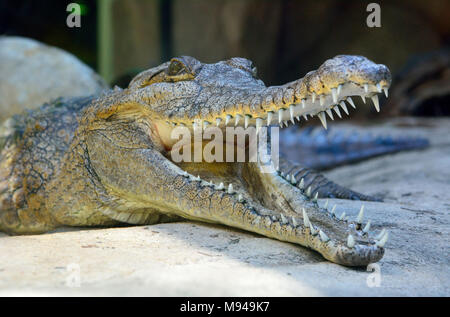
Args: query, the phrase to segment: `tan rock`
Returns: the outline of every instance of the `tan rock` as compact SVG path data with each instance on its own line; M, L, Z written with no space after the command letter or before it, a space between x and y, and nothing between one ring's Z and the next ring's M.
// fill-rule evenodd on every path
M108 87L105 83L94 71L71 54L55 47L48 46L35 40L21 37L5 37L0 37L0 121L5 119L26 109L36 108L46 102L61 96L80 96L98 93Z

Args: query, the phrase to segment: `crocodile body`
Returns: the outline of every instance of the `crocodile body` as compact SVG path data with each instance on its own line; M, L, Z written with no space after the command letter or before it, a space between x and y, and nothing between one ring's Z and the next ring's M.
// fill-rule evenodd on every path
M242 162L176 162L172 157L178 143L170 136L177 127L194 134L213 125L223 132L228 126L263 128L267 125L285 125L288 120L294 123L304 118L317 116L326 128L326 112L343 110L354 95L372 99L378 109L378 93L387 92L391 81L389 70L383 65L376 64L363 57L341 55L327 61L315 71L298 80L279 86L266 87L259 79L251 62L240 57L212 64L204 64L191 57L183 56L143 72L135 77L127 89L115 89L98 96L57 100L38 109L10 119L1 127L0 182L0 230L12 234L30 234L47 232L60 226L111 226L123 224L148 224L186 219L223 224L314 249L330 261L349 266L367 265L382 258L388 234L384 230L374 238L370 232L370 222L363 221L363 209L355 220L317 206L318 191L312 190L317 182L328 182L322 186L322 195L341 197L367 198L322 178L312 181L310 187L294 172L303 168L280 156L278 165L270 163L273 170L263 172L260 162L247 160Z
M370 158L402 151L423 149L429 146L429 142L427 139L418 137L399 137L376 135L345 131L339 130L335 131L319 129L310 126L303 129L285 129L280 132L280 147L283 154L289 159L293 161L297 161L307 169L325 170L339 166L358 162Z

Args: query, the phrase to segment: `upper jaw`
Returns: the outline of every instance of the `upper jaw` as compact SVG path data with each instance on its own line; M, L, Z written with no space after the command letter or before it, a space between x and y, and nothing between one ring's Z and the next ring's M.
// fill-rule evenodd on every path
M167 124L173 127L183 125L192 128L214 126L222 128L229 126L255 126L257 130L261 127L276 124L281 126L298 121L303 117L306 121L311 116L318 116L323 125L327 128L326 116L333 120L335 116L342 117L342 111L348 114L348 105L356 108L351 96L361 96L364 102L369 98L378 112L379 106L378 94L384 93L387 98L391 80L391 76L386 66L374 63L362 57L356 56L348 56L342 55L326 61L318 70L308 73L305 77L282 86L264 87L251 92L243 97L235 97L228 100L218 99L229 104L218 107L219 111L212 111L206 115L199 114L194 117L176 117L166 120Z
M248 107L241 110L234 108L219 115L203 119L199 118L192 120L161 120L161 123L165 123L169 129L179 126L185 126L194 130L197 128L217 127L221 128L237 126L244 127L255 126L257 131L262 127L277 124L281 127L300 122L302 118L306 121L311 117L317 116L326 130L327 128L327 117L333 120L337 117L342 118L343 113L349 114L348 106L356 108L355 104L352 97L356 96L360 96L365 104L369 98L377 111L380 111L379 99L378 94L383 93L388 96L389 83L385 81L375 83L367 83L362 85L352 82L348 82L331 89L329 94L319 94L313 92L303 98L294 98L290 101L284 101L263 106L255 111Z

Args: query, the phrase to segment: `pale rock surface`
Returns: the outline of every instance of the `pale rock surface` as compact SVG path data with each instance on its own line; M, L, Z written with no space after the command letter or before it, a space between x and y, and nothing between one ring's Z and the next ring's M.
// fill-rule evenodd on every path
M104 89L108 88L104 81L89 67L83 63L73 55L56 47L49 46L29 38L0 36L0 122L14 114L20 113L25 109L33 109L57 97L85 96L99 93Z
M368 194L380 194L386 196L383 203L365 203L365 219L372 219L373 230L378 231L384 226L390 233L385 255L373 273L363 268L347 268L326 261L317 253L295 245L220 226L189 222L106 229L61 230L55 233L31 236L0 236L0 295L47 295L70 296L76 295L225 296L449 296L450 278L449 258L450 200L450 120L414 120L411 127L406 121L391 120L383 124L365 128L378 133L394 133L429 137L433 145L426 150L399 153L328 171L326 175L344 185ZM354 218L358 212L362 202L332 199L329 205L337 204L336 212L345 211ZM342 128L350 128L349 124L341 124Z

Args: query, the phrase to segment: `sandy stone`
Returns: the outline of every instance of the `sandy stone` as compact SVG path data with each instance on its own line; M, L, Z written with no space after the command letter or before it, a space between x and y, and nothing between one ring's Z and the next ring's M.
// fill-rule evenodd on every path
M365 202L365 219L372 219L373 228L377 233L383 227L391 232L385 255L371 273L362 268L348 268L328 262L314 252L293 244L285 243L222 226L188 222L122 228L69 230L34 236L0 237L0 295L58 295L63 296L86 295L254 296L449 296L450 274L449 270L450 150L450 120L413 120L414 128L408 127L409 122L394 120L367 128L376 132L427 136L433 143L427 150L399 153L340 168L327 172L327 176L345 185L368 194L384 194L385 202ZM331 199L329 206L337 205L336 212L346 211L351 217L355 217L361 205L358 201ZM78 278L81 285L76 288ZM352 128L344 124L342 128Z
M60 49L46 45L31 39L20 37L13 37L1 36L0 41L0 97L0 121L14 114L20 113L25 109L33 109L52 99L62 96L79 96L96 94L108 87L105 83L94 71L71 54Z

